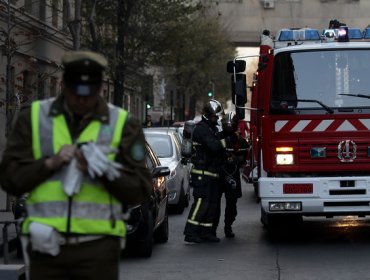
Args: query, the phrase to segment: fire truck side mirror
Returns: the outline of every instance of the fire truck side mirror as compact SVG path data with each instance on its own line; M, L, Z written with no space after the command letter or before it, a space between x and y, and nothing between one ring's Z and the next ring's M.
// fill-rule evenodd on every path
M232 89L231 87L232 96L231 96L233 104L235 104L237 108L238 107L243 107L247 101L247 93L246 95L247 90L247 86L246 75L244 74L240 74L240 73L235 75L231 75L231 81Z
M236 60L235 62L233 61L229 61L227 64L227 72L232 74L237 73L244 72L246 68L246 61L244 60ZM234 73L234 69L235 67L235 71Z

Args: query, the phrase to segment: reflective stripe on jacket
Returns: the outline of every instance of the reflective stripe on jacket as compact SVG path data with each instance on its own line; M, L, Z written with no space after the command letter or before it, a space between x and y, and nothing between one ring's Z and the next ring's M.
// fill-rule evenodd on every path
M29 223L36 222L51 226L61 233L100 235L111 235L125 237L126 230L123 220L121 219L122 211L120 202L110 195L99 180L92 180L88 175L84 176L79 193L70 197L65 194L61 181L65 169L61 169L49 179L38 186L31 192L27 200L27 209L28 215L22 226L22 232L26 234L29 232ZM31 109L32 141L34 158L50 157L58 153L62 146L67 144L79 144L92 141L100 145L117 149L120 143L127 112L117 107L109 105L109 125L94 120L82 131L75 143L73 141L69 131L65 117L61 114L50 118L49 111L54 99L33 102ZM116 154L109 154L108 158L113 161Z

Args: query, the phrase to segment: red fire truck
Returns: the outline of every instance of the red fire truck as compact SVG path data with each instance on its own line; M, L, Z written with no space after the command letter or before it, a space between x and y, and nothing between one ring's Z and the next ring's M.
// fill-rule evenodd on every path
M370 214L370 43L363 40L349 41L347 26L338 29L321 32L309 28L281 30L273 40L267 35L262 35L258 67L251 89L251 99L250 142L252 146L247 170L243 177L254 183L261 205L261 222L268 227L282 222L302 220L302 216L319 216L330 217L342 215L364 216ZM246 81L243 73L245 66L245 58L238 57L228 63L228 70L232 75L232 84L233 100L238 114L242 117L246 100Z

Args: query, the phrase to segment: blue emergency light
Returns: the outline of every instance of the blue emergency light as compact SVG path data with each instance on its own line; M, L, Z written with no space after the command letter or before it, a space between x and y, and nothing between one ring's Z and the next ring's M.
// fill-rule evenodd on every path
M350 40L352 39L356 40L364 38L363 37L361 30L358 28L349 28L348 31L348 35Z
M363 38L366 39L370 39L370 28L365 28L364 32L363 33Z
M299 41L320 40L320 35L317 29L303 28L301 29L285 29L281 30L278 39L278 41Z

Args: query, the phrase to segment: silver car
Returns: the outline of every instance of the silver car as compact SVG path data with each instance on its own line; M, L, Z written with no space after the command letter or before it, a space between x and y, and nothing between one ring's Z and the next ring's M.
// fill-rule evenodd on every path
M172 210L176 213L182 213L189 204L190 196L189 173L189 167L181 162L181 138L176 131L172 129L154 128L145 128L144 133L147 141L154 151L161 162L161 165L169 167L171 172L167 177L167 182L166 182L168 198L168 204L171 210Z

